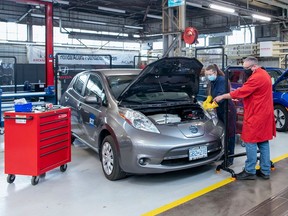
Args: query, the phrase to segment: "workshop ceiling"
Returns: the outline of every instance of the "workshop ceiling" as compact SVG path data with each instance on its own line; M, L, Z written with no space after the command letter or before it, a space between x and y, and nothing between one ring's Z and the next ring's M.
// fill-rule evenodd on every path
M130 34L137 34L141 36L159 34L163 33L162 25L163 19L161 21L162 12L168 9L163 10L162 3L168 1L156 0L53 0L54 8L54 25L58 25L62 28L78 28L97 31L118 32ZM251 15L254 13L271 17L272 19L270 23L282 25L286 27L288 12L288 0L186 0L186 25L196 27L201 34L208 34L222 32L238 26L251 24L256 25L263 24L263 21L254 20ZM1 0L0 5L0 21L39 24L44 24L43 16L45 8L36 4L37 0L31 0L34 4L27 4L28 0ZM209 7L211 3L229 7L235 9L235 13L231 14L220 12L213 10ZM177 16L177 9L173 7L173 16ZM37 2L48 2L52 0L40 0Z

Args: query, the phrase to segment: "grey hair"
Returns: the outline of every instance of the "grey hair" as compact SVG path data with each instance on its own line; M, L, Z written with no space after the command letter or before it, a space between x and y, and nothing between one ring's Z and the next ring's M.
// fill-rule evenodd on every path
M252 56L249 56L242 61L244 62L249 61L250 62L254 65L258 65L258 59Z

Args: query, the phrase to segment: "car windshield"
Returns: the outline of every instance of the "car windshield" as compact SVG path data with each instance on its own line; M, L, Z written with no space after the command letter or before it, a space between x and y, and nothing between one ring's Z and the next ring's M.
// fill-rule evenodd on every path
M141 93L137 93L125 98L126 99L122 101L124 102L128 102L145 104L162 103L172 102L187 101L191 101L191 99L187 93L185 92L143 92Z
M107 79L109 86L114 97L117 99L122 92L136 77L136 75L116 75L114 76L108 76Z

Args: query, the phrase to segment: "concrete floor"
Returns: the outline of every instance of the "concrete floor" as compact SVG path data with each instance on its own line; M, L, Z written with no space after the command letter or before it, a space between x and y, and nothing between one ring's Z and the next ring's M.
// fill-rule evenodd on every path
M104 177L98 155L89 149L77 144L72 147L72 162L68 164L68 170L63 173L56 169L47 172L45 178L41 178L38 185L34 186L30 185L31 177L18 175L14 183L8 185L4 171L4 165L3 161L4 153L4 149L3 136L0 136L0 207L0 216L6 216L33 215L50 216L67 215L72 216L76 215L95 216L123 216L154 215L155 210L181 199L208 187L209 186L230 179L231 175L223 170L220 174L215 174L215 169L219 162L214 164L184 171L162 174L130 176L125 179L113 182L109 181ZM287 186L287 182L281 181L277 183L278 188L273 190L268 186L274 184L273 174L271 180L263 184L270 184L258 188L259 179L253 183L249 183L240 181L232 182L225 186L229 188L218 195L199 204L199 209L209 209L204 206L224 196L228 193L239 192L238 188L245 188L248 184L252 184L253 188L257 189L254 197L254 192L249 194L251 200L255 199L259 199L258 204L263 201L264 197L257 194L258 190L265 190L265 197L274 195ZM239 215L246 211L238 211L243 207L247 211L254 206L247 206L244 201L246 196L235 195L228 206L219 206L212 210L212 215ZM271 141L271 159L279 160L281 156L285 157L288 152L288 132L284 133L277 133L277 137ZM210 215L208 213L202 214L196 211L189 211L181 212L181 205L162 213L164 215ZM246 157L235 158L233 169L236 173L241 171ZM237 144L236 154L246 150ZM220 209L228 208L231 209L224 214ZM281 172L283 167L278 169L276 164L276 172ZM174 214L169 214L169 211L174 211ZM207 195L197 198L197 200L202 198ZM213 191L208 193L212 195Z

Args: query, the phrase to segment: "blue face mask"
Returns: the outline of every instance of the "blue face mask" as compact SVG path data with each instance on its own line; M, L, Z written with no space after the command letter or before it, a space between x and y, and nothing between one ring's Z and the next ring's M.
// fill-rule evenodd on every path
M217 77L215 76L217 75L209 75L207 76L208 80L213 81L215 81Z

